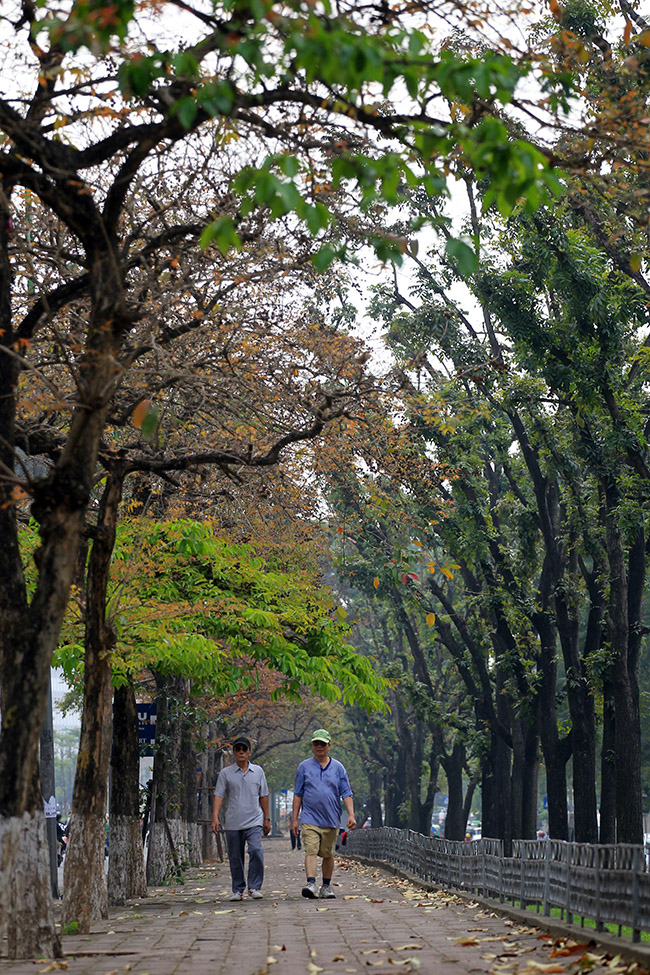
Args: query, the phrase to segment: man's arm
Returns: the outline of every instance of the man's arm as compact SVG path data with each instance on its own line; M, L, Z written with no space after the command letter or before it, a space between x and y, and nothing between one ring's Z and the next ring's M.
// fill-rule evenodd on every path
M298 796L294 794L292 810L292 823L291 832L297 837L300 828L298 818L299 813L302 803L302 796Z
M219 828L219 814L223 801L223 797L215 795L213 799L213 808L211 829L213 833L218 834Z
M271 822L269 814L269 806L268 795L259 797L259 802L262 809L264 818L263 825L263 831L264 835L268 835L271 831Z
M352 795L347 797L343 798L343 803L345 808L348 813L348 821L347 826L348 830L352 830L356 828L356 824L357 825L353 807L353 799Z

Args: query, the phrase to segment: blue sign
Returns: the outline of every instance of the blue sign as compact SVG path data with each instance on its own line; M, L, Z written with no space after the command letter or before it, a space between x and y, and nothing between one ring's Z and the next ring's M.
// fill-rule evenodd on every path
M153 746L155 742L156 722L156 702L136 702L139 729L138 733L141 756L150 756L154 755Z

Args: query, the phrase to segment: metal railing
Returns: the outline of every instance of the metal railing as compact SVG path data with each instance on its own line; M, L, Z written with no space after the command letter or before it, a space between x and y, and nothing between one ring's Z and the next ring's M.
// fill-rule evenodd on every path
M603 931L605 924L617 925L619 936L624 926L631 928L633 941L639 941L641 931L650 931L650 879L642 845L592 845L553 840L513 841L513 856L503 856L503 843L499 840L454 841L422 835L413 831L385 827L381 829L360 830L349 833L342 854L387 862L423 881L462 890L468 893L519 904L523 909L532 906L548 917L552 908L559 909L561 917L571 923L578 916L583 926L586 919L594 921L597 931Z

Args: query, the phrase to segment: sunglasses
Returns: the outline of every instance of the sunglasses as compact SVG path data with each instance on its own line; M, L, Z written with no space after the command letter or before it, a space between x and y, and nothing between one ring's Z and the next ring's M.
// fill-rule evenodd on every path
M248 750L248 747L242 744L239 744L234 746L233 750L236 751L244 751Z

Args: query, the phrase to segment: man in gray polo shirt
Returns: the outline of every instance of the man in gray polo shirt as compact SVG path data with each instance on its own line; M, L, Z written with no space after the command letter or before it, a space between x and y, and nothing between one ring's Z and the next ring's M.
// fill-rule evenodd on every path
M233 743L235 764L225 767L219 774L214 792L212 824L212 831L217 835L220 824L220 814L223 806L223 825L226 837L232 884L231 901L242 901L247 886L245 872L245 849L248 844L249 863L248 868L248 893L251 898L258 899L263 896L261 890L264 874L264 860L261 834L268 835L271 828L268 799L268 788L264 772L261 767L250 762L251 742L246 736L238 736Z

